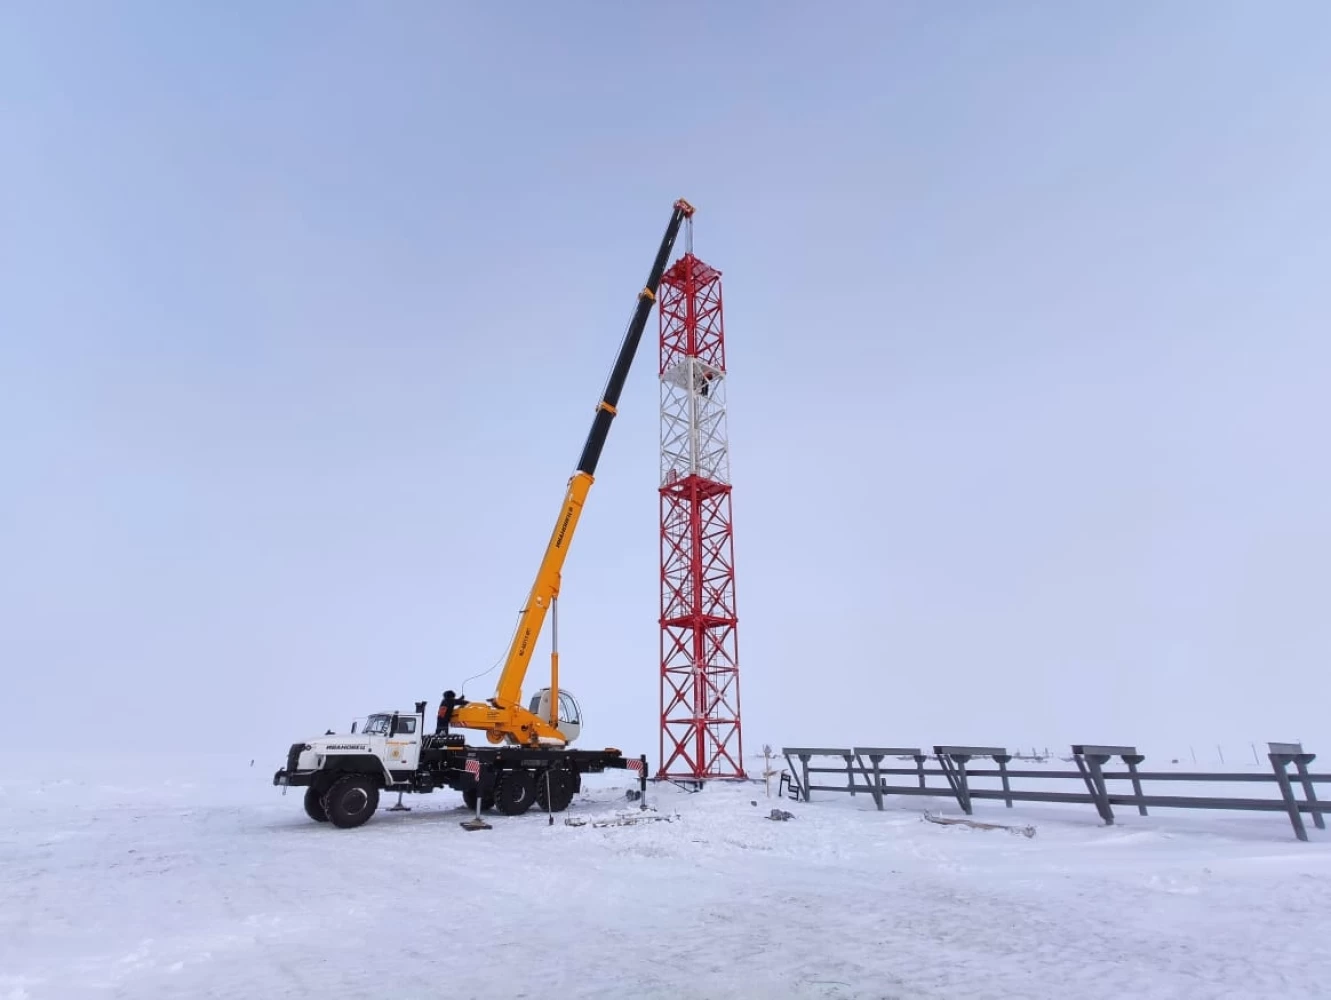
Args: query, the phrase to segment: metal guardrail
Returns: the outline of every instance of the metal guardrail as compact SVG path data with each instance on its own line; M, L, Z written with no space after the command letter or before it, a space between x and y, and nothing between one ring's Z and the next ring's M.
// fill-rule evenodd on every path
M1009 809L1015 801L1093 804L1106 825L1114 825L1113 805L1134 806L1145 817L1148 807L1286 812L1299 841L1309 840L1302 814L1309 813L1317 829L1326 829L1324 815L1331 812L1331 801L1319 801L1314 787L1318 784L1331 784L1331 774L1311 774L1307 767L1317 757L1297 743L1268 743L1268 756L1273 772L1143 772L1137 768L1146 758L1133 747L1081 744L1070 747L1077 771L1008 767L1014 756L1002 747L935 746L931 755L917 747L781 748L790 770L783 772L779 788L791 798L809 803L813 791L871 795L880 812L887 795L953 796L966 814L971 816L975 799L1002 800ZM1277 785L1280 798L1250 798L1145 794L1144 782L1257 783ZM1081 780L1085 792L1013 789L1012 780ZM815 784L816 775L844 775L844 784ZM882 766L888 758L913 758L914 767ZM999 779L1000 788L974 788L973 779ZM817 766L816 758L841 757L841 766ZM991 758L997 767L967 767L976 758ZM915 784L888 784L888 776L915 777ZM1110 790L1110 782L1129 782L1132 794ZM1122 761L1125 770L1104 769L1114 757ZM928 777L943 777L947 787L928 784ZM1303 801L1295 797L1294 781L1302 787ZM939 764L935 769L924 766L931 758Z

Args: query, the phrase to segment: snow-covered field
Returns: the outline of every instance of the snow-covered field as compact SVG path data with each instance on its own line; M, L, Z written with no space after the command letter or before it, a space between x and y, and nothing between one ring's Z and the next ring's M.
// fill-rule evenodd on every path
M698 795L652 785L648 796L662 821L626 826L568 826L563 819L641 813L624 798L627 774L590 783L564 816L493 817L491 831L467 832L456 792L407 799L411 813L379 812L366 827L346 832L306 819L298 792L284 796L269 782L280 761L180 756L165 746L159 756L84 760L47 754L18 757L0 785L0 1000L216 998L766 998L1241 998L1331 997L1331 832L1309 827L1311 843L1298 843L1284 815L1157 811L1145 819L1119 807L1119 826L1102 827L1092 807L976 805L974 819L1037 827L1034 838L922 822L922 809L961 816L946 799L896 800L879 814L868 796L818 795L808 805L765 796L762 784L713 786ZM795 814L787 823L766 819L773 807Z

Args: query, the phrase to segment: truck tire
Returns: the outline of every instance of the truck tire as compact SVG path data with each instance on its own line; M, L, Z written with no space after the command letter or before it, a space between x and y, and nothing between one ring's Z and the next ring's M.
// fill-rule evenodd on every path
M324 812L333 825L342 828L352 828L364 824L378 808L379 791L375 782L367 775L350 773L339 777L331 786L321 800Z
M320 783L316 782L308 786L304 794L304 808L308 816L316 822L328 822L328 817L321 802L323 789Z
M531 771L524 769L516 769L503 772L497 780L495 792L495 806L501 813L511 816L522 815L535 803L535 781Z
M575 794L574 783L576 775L572 772L557 768L551 768L536 775L536 807L542 811L561 812L568 808ZM549 789L547 794L547 781Z

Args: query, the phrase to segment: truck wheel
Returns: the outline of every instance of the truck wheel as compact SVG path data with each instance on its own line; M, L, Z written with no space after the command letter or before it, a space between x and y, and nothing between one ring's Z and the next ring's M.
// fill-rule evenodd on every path
M346 774L336 780L324 795L321 803L326 814L333 825L342 828L356 827L367 821L378 807L379 791L376 785L368 776L359 774Z
M468 810L474 811L476 807L477 793L475 788L465 790L462 794L464 804ZM484 796L481 802L481 807L482 811L489 811L493 809L495 805L494 795Z
M503 814L513 816L523 814L535 803L535 784L532 772L525 769L518 769L503 772L498 779L495 792L495 806Z
M536 775L536 807L542 811L562 812L568 807L574 797L574 774L561 769L554 768ZM547 799L547 775L549 785L548 802Z
M322 805L322 789L319 783L314 783L307 787L304 797L304 808L308 816L313 820L319 822L328 822L328 817Z

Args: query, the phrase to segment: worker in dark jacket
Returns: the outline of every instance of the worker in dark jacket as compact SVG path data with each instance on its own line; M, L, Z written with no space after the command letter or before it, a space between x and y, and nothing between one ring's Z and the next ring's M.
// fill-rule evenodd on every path
M454 710L458 707L465 706L468 702L462 698L458 698L452 690L446 690L438 707L436 733L448 734L449 727Z

